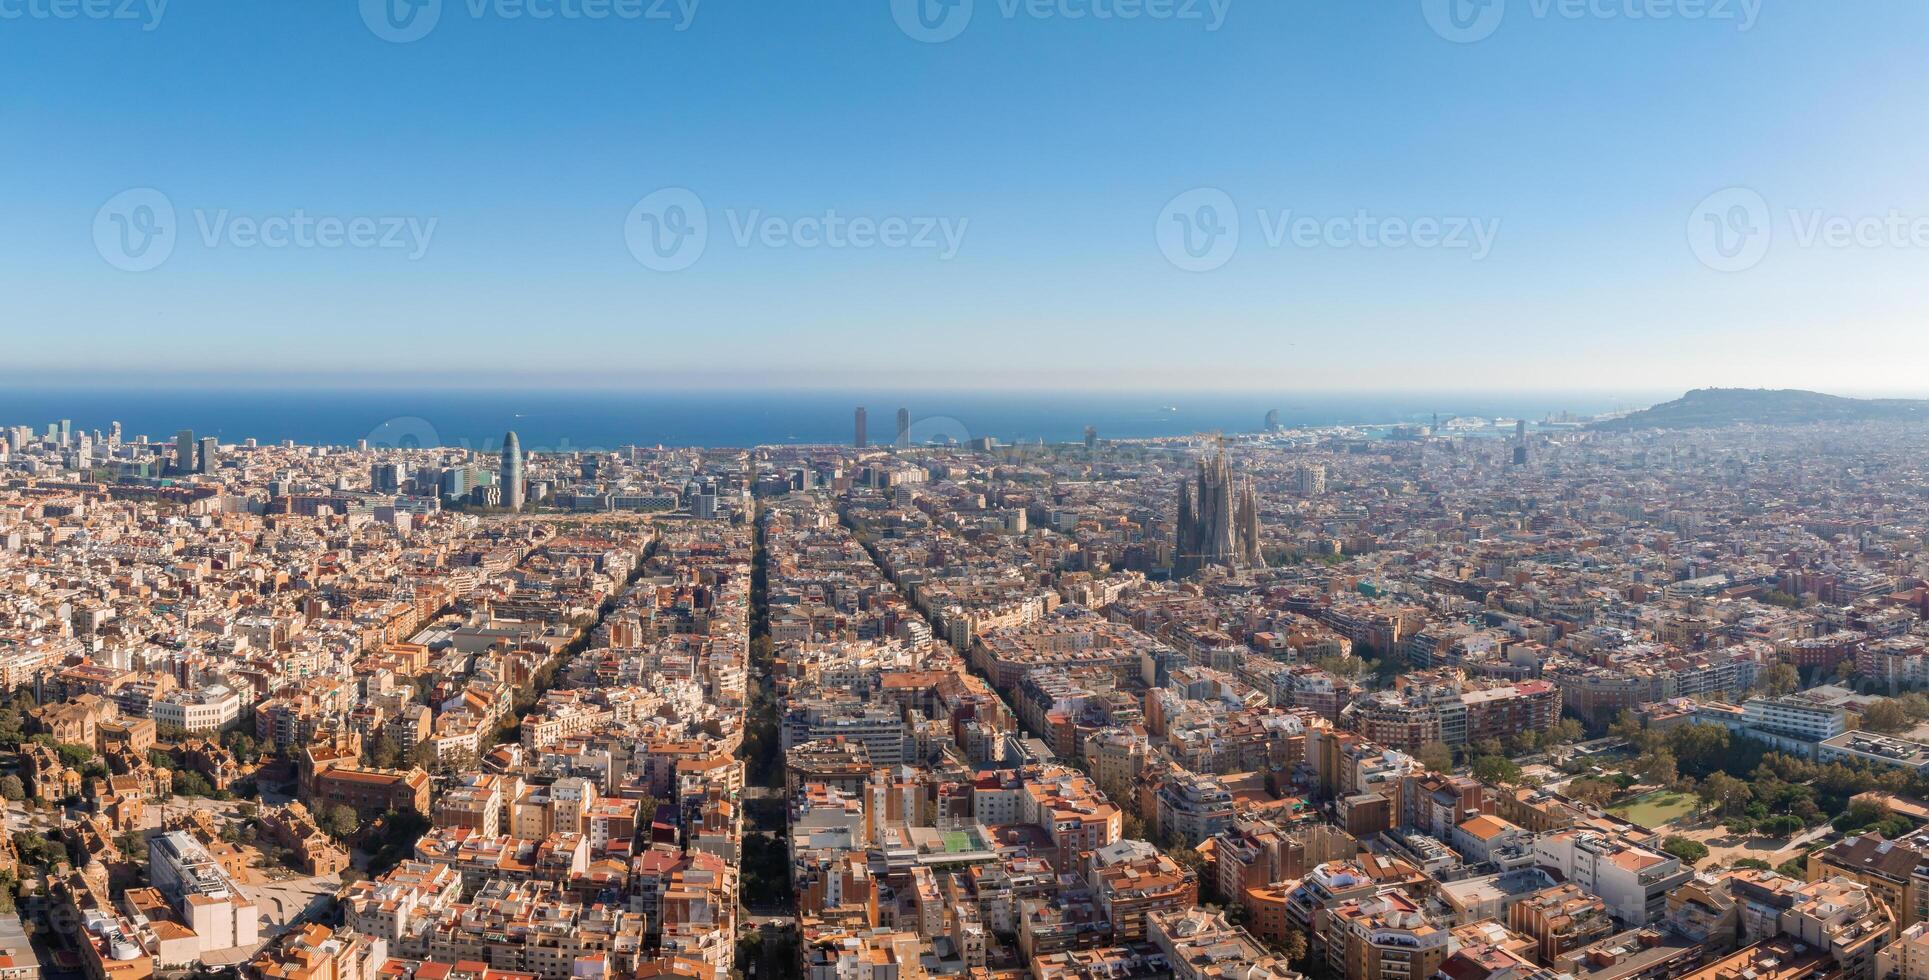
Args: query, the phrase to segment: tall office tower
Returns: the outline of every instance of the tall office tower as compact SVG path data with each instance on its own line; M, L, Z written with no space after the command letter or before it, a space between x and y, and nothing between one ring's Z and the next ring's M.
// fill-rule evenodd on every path
M193 431L185 429L177 433L175 444L175 469L180 473L190 473L195 471L196 442Z
M910 414L907 408L900 408L897 412L897 430L894 445L901 447L908 446L910 437Z
M371 466L371 490L377 493L396 493L409 478L408 470L405 464L391 463L376 463Z
M1513 465L1525 465L1528 461L1528 451L1526 423L1523 419L1516 422L1515 442L1513 448Z
M861 449L867 448L868 444L867 427L867 413L865 408L860 406L855 411L855 425L854 444L856 448Z
M220 452L218 439L211 437L199 439L200 452L199 469L201 473L211 473L217 471L220 460Z
M1268 432L1277 432L1281 427L1279 412L1276 408L1267 412L1264 419L1264 429Z
M524 507L525 489L523 469L523 460L518 437L514 431L509 431L504 437L501 462L500 479L503 506L513 511L519 511Z
M60 446L64 448L71 445L72 433L72 422L68 419L63 419L58 422L59 430L58 439Z
M1173 571L1176 578L1189 576L1212 564L1238 569L1258 566L1260 561L1256 495L1249 482L1235 488L1228 459L1222 450L1212 458L1199 461L1196 479L1181 486L1178 504L1178 521Z
M110 423L107 438L107 442L109 449L118 449L122 438L122 427L120 421L114 421Z
M1087 426L1084 431L1085 445L1088 451L1095 450L1098 440L1098 431L1095 426Z
M1299 493L1303 496L1315 496L1323 494L1326 488L1326 471L1323 464L1300 464L1296 469L1296 477Z

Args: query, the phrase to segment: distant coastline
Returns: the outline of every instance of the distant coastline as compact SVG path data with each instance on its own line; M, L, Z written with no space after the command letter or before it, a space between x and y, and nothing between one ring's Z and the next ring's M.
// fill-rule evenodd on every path
M387 445L401 440L493 450L504 432L514 427L530 451L647 445L724 447L851 442L855 406L866 406L872 443L892 441L899 407L909 409L913 443L989 436L1002 442L1080 442L1088 425L1096 427L1101 438L1151 438L1219 431L1231 434L1261 431L1266 412L1277 409L1282 426L1428 424L1434 416L1538 420L1556 413L1587 415L1644 407L1671 395L1419 393L1295 394L1169 392L1115 393L953 392L540 391L348 389L232 390L75 385L0 389L0 425L44 426L65 417L81 430L103 429L117 420L127 435L165 439L186 428L236 444L248 438L314 445L352 445L362 438Z

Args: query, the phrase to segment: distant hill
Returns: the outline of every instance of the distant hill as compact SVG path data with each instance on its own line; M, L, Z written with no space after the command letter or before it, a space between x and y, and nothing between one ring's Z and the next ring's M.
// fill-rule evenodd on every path
M1610 431L1704 428L1741 424L1772 425L1796 425L1826 422L1929 420L1929 401L1904 399L1855 399L1802 390L1728 389L1694 389L1682 397L1620 418L1594 424L1592 428Z

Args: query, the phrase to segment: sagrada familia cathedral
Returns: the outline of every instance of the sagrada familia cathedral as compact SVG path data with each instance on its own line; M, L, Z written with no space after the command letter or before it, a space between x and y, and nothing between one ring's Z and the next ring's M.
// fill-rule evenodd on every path
M1258 567L1261 563L1256 495L1249 481L1243 481L1235 488L1231 468L1223 449L1212 458L1199 460L1197 478L1181 485L1178 505L1177 538L1172 572L1175 578L1185 578L1212 564L1236 569Z

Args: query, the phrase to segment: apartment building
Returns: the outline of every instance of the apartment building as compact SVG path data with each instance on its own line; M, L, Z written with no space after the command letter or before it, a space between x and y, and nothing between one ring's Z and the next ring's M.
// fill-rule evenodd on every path
M200 937L203 952L251 945L259 941L259 909L199 842L185 832L171 831L148 838L150 880L174 910L181 923Z
M1689 880L1692 873L1679 859L1597 831L1581 829L1568 829L1541 836L1534 841L1535 862L1558 872L1570 882L1601 898L1615 919L1628 926L1648 925L1660 918L1665 911L1667 891Z
M1508 924L1511 929L1534 940L1537 961L1546 966L1554 966L1562 954L1609 937L1617 931L1616 924L1603 900L1569 882L1538 891L1514 903L1508 911Z

